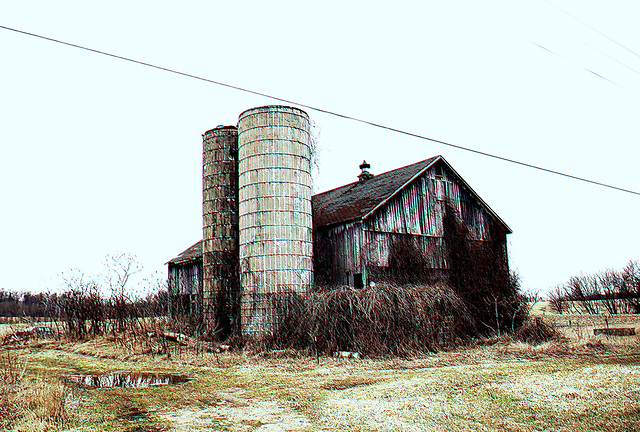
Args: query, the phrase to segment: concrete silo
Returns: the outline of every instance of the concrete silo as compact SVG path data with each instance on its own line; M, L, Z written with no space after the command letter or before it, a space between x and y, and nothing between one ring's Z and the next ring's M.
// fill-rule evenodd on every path
M273 307L272 296L279 293L304 293L309 291L313 279L312 274L311 153L310 122L307 114L298 108L282 106L266 106L247 110L240 115L238 125L239 177L239 245L241 296L241 328L244 335L258 337L272 334L277 328L279 321L278 311Z
M240 291L238 269L239 258L238 245L238 132L236 126L220 126L203 134L203 316L207 333L215 333L218 338L225 339L238 324L239 298Z

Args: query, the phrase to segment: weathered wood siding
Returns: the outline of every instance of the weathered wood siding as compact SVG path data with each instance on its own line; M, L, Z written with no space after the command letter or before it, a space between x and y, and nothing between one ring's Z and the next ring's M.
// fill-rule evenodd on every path
M177 264L169 263L168 272L168 287L170 302L170 310L172 317L184 313L193 313L200 314L202 311L203 285L202 264L202 260L195 260L182 264Z
M353 285L353 275L362 274L365 284L377 274L384 274L384 268L389 266L389 258L393 242L400 237L411 237L415 245L425 253L429 267L437 271L447 269L446 252L443 236L443 220L446 201L457 212L468 225L473 238L482 241L496 240L495 222L490 214L458 183L453 175L442 165L433 167L413 181L365 220L316 230L316 254L323 254L321 260L319 279L329 283L347 283ZM506 261L506 233L497 233L504 240Z

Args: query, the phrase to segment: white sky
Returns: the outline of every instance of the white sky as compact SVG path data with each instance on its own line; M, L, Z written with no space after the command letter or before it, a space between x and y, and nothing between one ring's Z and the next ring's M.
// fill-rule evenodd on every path
M640 157L640 59L542 0L504 1L284 1L20 1L0 2L0 25L16 28L376 122L448 142L639 191L637 164ZM236 124L240 111L278 102L0 29L0 289L40 291L56 289L59 273L73 267L90 274L98 273L105 254L123 250L137 255L147 274L166 271L164 263L201 238L201 134L217 125ZM319 132L319 169L314 178L317 193L356 180L358 165L365 158L379 174L441 153L514 231L509 240L511 266L520 273L524 289L545 291L575 274L622 266L630 259L640 259L640 197L562 178L307 110ZM635 1L552 0L558 6L632 50L640 54L640 4Z

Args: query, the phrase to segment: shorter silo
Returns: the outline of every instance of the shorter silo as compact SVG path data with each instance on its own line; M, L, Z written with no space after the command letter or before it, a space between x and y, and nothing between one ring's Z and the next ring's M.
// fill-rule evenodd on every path
M203 315L206 332L220 339L228 337L238 324L239 301L238 246L238 132L236 126L220 126L203 134Z
M310 120L305 112L297 108L282 106L266 106L247 110L240 115L238 125L239 177L239 235L241 298L241 330L245 336L258 337L273 334L277 329L282 317L280 311L276 310L274 300L276 295L303 294L309 291L312 281L311 157Z

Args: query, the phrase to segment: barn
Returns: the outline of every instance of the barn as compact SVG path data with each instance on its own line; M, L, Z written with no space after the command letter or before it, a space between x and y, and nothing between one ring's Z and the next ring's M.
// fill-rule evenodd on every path
M508 269L506 237L511 231L507 225L478 195L441 155L375 176L368 171L370 167L365 161L360 167L362 171L356 182L312 196L314 244L315 281L317 285L348 285L359 287L381 280L398 283L405 274L419 275L431 282L446 280L448 266L444 222L444 215L453 213L465 224L473 241L489 242L499 250L499 267L503 270ZM406 262L407 255L421 256L420 269L407 267L417 262Z
M416 277L427 283L446 282L449 268L445 218L452 215L464 224L473 241L490 244L498 252L495 271L508 272L507 236L512 230L479 196L442 156L436 156L425 160L377 175L370 173L370 165L364 162L360 166L361 171L355 182L312 196L314 283L319 286L334 286L347 285L359 288L379 282L405 283ZM202 242L198 242L169 262L169 289L173 304L185 311L201 313L203 292L202 283Z

